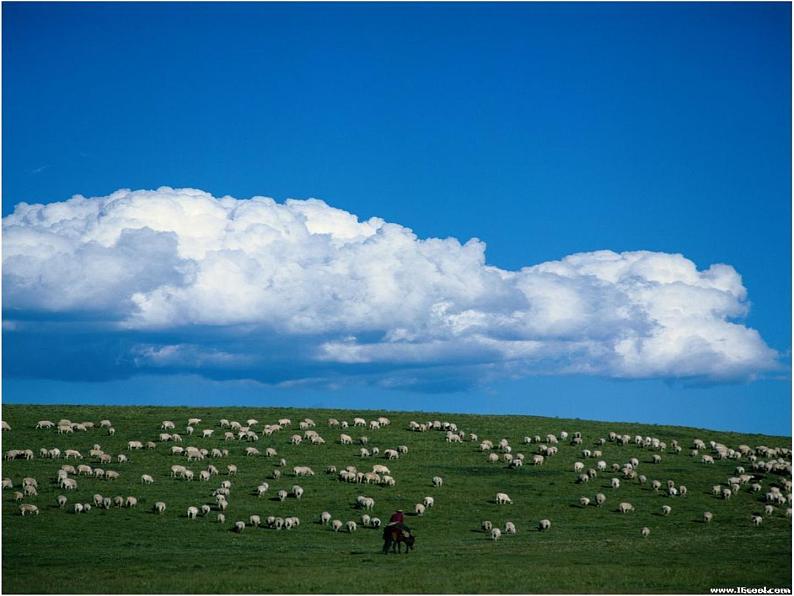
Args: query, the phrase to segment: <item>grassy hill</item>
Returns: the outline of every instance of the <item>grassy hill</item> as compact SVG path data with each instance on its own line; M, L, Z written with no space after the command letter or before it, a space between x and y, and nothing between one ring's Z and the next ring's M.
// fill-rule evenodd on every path
M2 476L13 480L14 488L3 490L3 593L167 593L171 592L480 593L708 592L711 587L756 586L791 587L791 523L781 505L756 528L750 523L750 514L763 514L765 492L785 477L753 471L747 458L703 464L689 453L694 438L737 446L791 447L791 439L677 427L529 417L298 409L45 406L4 405L1 416L13 429L2 433L3 451L32 448L36 459L4 462ZM362 512L354 506L358 494L375 498L374 514L385 521L397 507L409 511L428 494L436 504L422 517L407 517L418 538L416 550L406 555L381 555L381 530L369 529L336 533L317 522L326 509L337 519L359 521ZM559 442L559 453L539 465L508 469L504 463L490 464L477 442L447 443L443 431L410 432L409 421L450 421L466 432L495 442L507 437L514 451L530 460L540 446L522 444L523 436L581 432L583 445ZM118 481L79 477L77 491L61 491L54 479L64 460L41 459L39 448L79 449L90 466L100 465L88 453L95 442L115 460L101 468L121 472ZM586 484L576 483L574 461L596 468L596 459L583 459L581 449L601 449L608 466L638 458L645 485L608 470ZM259 427L290 417L294 426L254 442L224 441L218 420L259 419ZM174 420L186 446L229 449L229 457L189 463L169 451L173 444L158 442L162 420ZM390 467L396 487L345 483L323 472L328 464L367 471L377 462ZM216 523L216 510L194 521L186 518L187 507L213 503L212 491L228 478L233 482L225 524ZM712 496L712 485L726 483L739 464L759 479L765 490L753 494L747 485L729 501ZM33 428L38 420L113 421L114 437L99 428L69 435ZM252 514L300 517L301 527L290 531L248 527L241 535L229 529ZM138 507L72 513L74 502L91 502L94 494L138 497ZM12 496L27 475L38 479L39 495L23 501L38 505L41 515L22 518ZM664 452L612 442L594 446L611 432L657 437L668 444ZM359 457L361 435L382 450L407 444L409 452L396 461ZM326 445L289 444L303 417L313 418ZM479 527L484 519L501 528L510 519L519 531L494 542ZM650 488L654 479L688 486L686 497L669 497ZM373 418L385 414L392 423L379 431L352 427L353 417ZM171 464L185 464L197 474L192 483L169 477ZM302 499L273 500L276 492L297 483L306 490ZM276 447L278 458L245 457L244 447ZM604 507L580 507L577 499L601 492L608 497ZM127 452L128 440L156 441L156 449ZM208 482L198 481L198 472L211 463L222 471ZM291 471L294 465L312 466L316 476L296 479ZM192 438L184 433L188 417L203 418ZM329 416L352 423L348 431L327 426ZM620 501L632 502L637 511L625 515L615 511ZM254 488L264 480L271 484L267 497L257 498ZM509 493L513 505L495 505L495 492ZM288 460L281 479L271 479L280 457ZM543 517L552 520L552 530L540 533L536 526ZM164 515L151 513L154 501L167 502ZM240 468L237 477L226 477L225 467L232 462ZM339 445L340 431L353 436L354 445ZM144 472L156 478L151 486L139 482ZM63 510L55 502L60 493L70 500ZM216 429L212 438L200 438L200 429ZM701 522L706 510L715 514L711 525ZM434 489L431 478L441 475L444 485ZM621 477L621 488L610 488L611 477ZM129 455L129 463L115 463L120 452ZM677 455L670 448L676 439L684 449ZM660 514L665 503L673 508L669 517ZM639 532L644 525L652 530L646 539ZM651 463L654 452L662 455L662 463Z

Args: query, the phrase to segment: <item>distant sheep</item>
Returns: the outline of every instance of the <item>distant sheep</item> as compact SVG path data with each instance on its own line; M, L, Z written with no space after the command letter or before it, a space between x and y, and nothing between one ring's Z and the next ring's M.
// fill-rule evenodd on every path
M650 530L648 527L643 527L641 530L641 534L644 538L649 536L651 531Z
M443 479L439 476L434 476L432 480L432 485L435 487L441 487L443 484Z
M492 528L490 532L490 536L493 541L494 541L498 540L501 536L501 530L498 528Z
M618 511L625 514L626 513L635 511L634 510L634 508L632 504L627 502L621 502L618 506Z
M495 502L500 505L505 504L511 504L513 503L509 496L505 493L500 492L496 494L495 498Z
M159 501L154 504L153 508L156 513L161 514L166 510L166 505L163 501Z
M539 531L546 531L550 529L551 527L551 521L547 519L543 519L539 521L538 527Z

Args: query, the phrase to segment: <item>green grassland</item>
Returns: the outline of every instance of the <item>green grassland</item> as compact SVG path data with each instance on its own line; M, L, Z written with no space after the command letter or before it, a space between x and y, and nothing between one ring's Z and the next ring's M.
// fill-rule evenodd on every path
M752 472L749 461L719 460L709 466L688 455L693 438L736 445L791 447L791 439L677 427L529 417L295 409L44 406L4 405L1 416L13 429L2 433L3 450L32 448L36 459L4 462L2 475L15 483L2 493L2 588L5 593L644 593L707 593L710 587L754 586L791 587L791 525L782 505L757 528L750 523L751 514L763 514L764 492L782 476ZM529 460L539 447L522 444L522 437L580 431L585 442L579 448L561 440L558 454L542 465L512 469L488 462L477 443L447 444L444 432L410 432L407 424L435 419L453 422L461 429L497 443L503 437ZM335 533L317 521L324 509L342 521L361 519L354 500L361 494L375 498L375 514L385 521L397 507L408 511L429 494L436 503L424 516L406 518L417 537L416 550L406 555L382 555L381 531L372 529ZM640 459L638 472L649 477L646 485L621 479L620 489L610 489L611 469L586 484L576 484L575 460L595 468L595 460L584 460L580 452L611 432L654 436L670 444L675 438L684 448L680 454L664 451L661 464L651 464L652 450L609 442L601 448L608 465ZM96 442L115 462L101 467L122 473L116 482L79 476L77 491L63 492L54 480L64 460L40 459L39 448L80 449L88 465L98 465L88 453ZM223 441L219 419L244 421L253 416L263 425L289 416L294 426L256 442L258 450L272 445L288 463L280 480L270 478L279 458L246 457L243 450L252 443ZM407 444L409 452L396 461L359 458L359 445L339 445L340 429L327 427L328 416L351 422L356 415L371 419L388 415L392 425L379 430L347 429L356 442L364 434L381 450ZM170 453L171 443L158 443L157 449L127 452L127 440L157 441L161 420L173 420L185 439L182 446L229 448L230 457L189 463ZM354 465L367 472L374 463L387 464L396 480L396 487L344 483L324 472L326 465ZM213 503L212 490L221 484L227 463L238 464L224 524L215 522L216 512L195 520L186 519L187 506ZM713 497L710 488L734 475L736 465L744 465L766 488L758 494L746 486L729 501ZM113 437L98 428L69 435L33 428L38 419L83 421L110 418L117 432ZM241 535L229 529L252 514L300 517L301 527L290 531L248 527ZM73 502L91 502L93 493L139 497L139 507L72 513ZM40 507L40 515L21 517L12 495L26 475L38 479L39 495L24 500ZM303 417L313 418L326 445L290 445L290 437ZM519 531L494 542L479 528L483 519L501 527L510 519ZM653 478L688 486L686 497L669 497L650 488ZM272 500L277 490L297 483L306 489L303 499ZM180 462L196 472L195 482L169 478L170 465ZM606 493L606 506L580 508L578 498ZM222 471L208 482L198 481L198 472L211 462ZM311 465L317 476L297 479L290 473L293 465ZM194 416L204 419L193 438L184 434L187 418ZM615 510L619 501L631 501L637 512L622 515ZM495 492L507 492L515 503L501 506L494 503ZM269 496L258 498L254 489L263 479L270 484ZM538 532L536 523L544 517L553 522L550 532ZM152 504L161 499L168 507L163 516L152 513ZM156 483L146 486L139 482L142 473L153 475ZM70 498L65 510L55 505L59 493ZM204 427L217 429L212 439L197 436ZM430 481L436 474L444 478L443 486L435 489ZM129 453L130 463L115 463L118 453ZM713 524L701 522L706 510L714 512ZM669 517L659 514L664 503L673 506ZM652 530L648 539L639 534L644 525Z

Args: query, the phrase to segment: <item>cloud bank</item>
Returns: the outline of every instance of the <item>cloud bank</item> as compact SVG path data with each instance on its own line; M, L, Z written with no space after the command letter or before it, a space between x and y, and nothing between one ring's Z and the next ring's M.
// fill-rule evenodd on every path
M9 334L4 357L7 374L64 378L109 378L155 372L189 372L216 378L250 378L273 383L336 382L357 378L386 386L423 388L467 386L500 377L539 374L586 374L617 378L656 378L716 382L749 379L778 367L778 356L754 330L740 323L748 311L747 294L739 274L728 264L714 264L702 271L681 254L601 251L577 254L511 271L487 265L483 241L416 237L410 229L375 217L365 221L320 201L216 198L200 190L163 188L153 191L120 190L110 195L38 205L20 204L3 221L4 331Z

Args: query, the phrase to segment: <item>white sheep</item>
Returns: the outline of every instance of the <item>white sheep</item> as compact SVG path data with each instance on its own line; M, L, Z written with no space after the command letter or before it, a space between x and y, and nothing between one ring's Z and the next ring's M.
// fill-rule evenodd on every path
M222 523L221 524L225 523L225 515L222 513L218 513L216 518L218 523Z
M57 501L59 508L63 508L66 504L67 503L67 499L64 495L60 495L57 497Z
M661 509L662 509L662 514L666 516L670 514L672 509L669 505L663 505Z
M415 514L418 516L423 516L425 512L426 508L423 504L416 504L415 507Z
M125 502L125 506L129 508L137 506L138 501L136 497L132 496L128 496Z
M356 522L351 520L346 523L346 528L349 533L355 532L357 530L357 526Z
M337 519L338 520L333 520L331 523L331 527L332 531L337 532L343 527L343 523L342 521Z
M582 496L584 497L580 497L579 502L580 506L585 507L589 506L590 502L590 498Z
M545 531L550 529L551 527L551 521L547 519L541 519L538 526L539 531Z
M39 510L37 506L32 504L27 504L23 504L19 506L20 514L21 516L25 516L27 514L32 514L39 515Z
M434 476L432 480L432 485L435 487L441 487L443 484L443 479L439 476Z
M495 500L496 503L501 505L504 504L511 504L513 503L509 496L505 493L499 492L500 493L496 493Z
M430 508L434 506L434 498L430 496L426 496L423 500L423 503L426 508Z
M506 521L505 524L505 530L504 530L506 534L516 534L517 532L515 524L511 521Z
M298 485L293 485L291 491L294 497L300 500L304 493L304 489Z
M493 527L493 526L492 522L488 520L485 520L481 522L481 529L486 532L490 532Z
M331 520L332 516L329 512L326 511L321 514L320 519L320 520L323 525L327 525Z
M155 512L159 514L162 514L166 509L166 504L161 501L157 501L159 502L155 502L153 507Z
M752 515L751 517L751 521L754 526L760 526L763 520L764 519L760 516L756 515Z
M148 474L143 474L141 477L141 482L144 484L150 484L154 483L154 480L152 476Z
M261 519L259 515L253 515L249 516L249 524L254 527L259 527L261 524Z
M492 528L490 534L491 539L495 541L499 539L501 536L501 532L499 528Z
M621 502L618 506L618 508L619 512L624 513L635 511L633 505L627 502Z
M191 506L187 508L187 517L190 519L197 519L199 513L199 509L197 507Z
M648 527L643 527L641 530L641 534L644 538L649 536L651 531L650 530Z
M246 525L244 521L236 521L234 527L234 531L238 533L242 533L244 530Z

